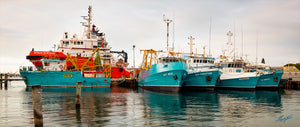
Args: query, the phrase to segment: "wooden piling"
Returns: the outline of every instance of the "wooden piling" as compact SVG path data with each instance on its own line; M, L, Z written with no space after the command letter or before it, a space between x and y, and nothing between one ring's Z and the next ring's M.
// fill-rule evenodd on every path
M7 89L8 83L8 74L5 74L4 84L4 88Z
M0 86L2 90L2 72L0 75Z
M75 99L76 104L76 108L80 108L80 104L81 90L81 85L82 83L81 82L77 82L76 87L76 101Z
M34 122L35 126L42 127L43 125L43 117L42 108L41 95L42 97L41 93L42 95L41 90L41 86L39 85L33 85L32 88L32 100L33 106Z

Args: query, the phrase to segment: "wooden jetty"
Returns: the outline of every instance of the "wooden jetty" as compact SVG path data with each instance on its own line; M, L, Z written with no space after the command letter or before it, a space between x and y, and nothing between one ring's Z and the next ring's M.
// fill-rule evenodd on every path
M138 88L138 83L136 79L137 78L126 78L124 82L120 83L119 86L124 87L131 88L135 89Z
M133 76L132 74L130 78L125 78L124 82L120 83L119 86L124 87L136 89L138 88L138 81L137 83L138 74L140 71L140 69L138 68L129 68L130 71L133 72Z
M285 71L282 77L282 79L280 83L280 87L284 89L298 89L299 91L300 87L300 72L295 72Z
M6 73L0 73L0 87L2 88L3 87L2 84L4 84L4 87L7 88L8 84L8 82L15 81L22 81L23 80L19 75Z

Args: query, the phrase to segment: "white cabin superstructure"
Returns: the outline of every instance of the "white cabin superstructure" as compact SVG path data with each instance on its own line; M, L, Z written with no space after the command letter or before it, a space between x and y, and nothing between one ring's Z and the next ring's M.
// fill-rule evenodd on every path
M65 32L63 38L60 42L58 46L58 52L62 52L66 54L68 53L72 56L81 57L88 57L92 54L94 49L99 48L99 51L102 52L101 55L106 55L106 56L110 54L109 52L111 48L112 47L109 47L108 43L105 38L105 34L101 32L97 29L95 25L91 25L92 18L91 15L92 8L89 6L88 16L82 16L85 21L86 19L86 22L81 22L82 24L85 28L83 35L85 35L81 38L80 38L75 34L71 37L68 32Z

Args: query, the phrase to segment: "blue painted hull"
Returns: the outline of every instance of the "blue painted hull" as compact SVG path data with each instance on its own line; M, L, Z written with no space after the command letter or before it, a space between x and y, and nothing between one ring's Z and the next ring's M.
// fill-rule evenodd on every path
M184 87L189 88L187 87L196 88L214 88L216 85L218 79L220 75L220 71L218 70L213 70L215 71L210 71L200 72L188 74L188 75L184 81L183 86Z
M256 87L259 88L267 88L278 87L280 81L283 74L282 72L278 73L264 74L262 74L259 78L258 83Z
M258 76L256 77L246 77L246 78L244 77L240 78L226 79L222 80L221 78L220 82L217 82L216 87L219 88L224 88L241 89L255 89L259 78Z
M160 63L152 65L152 66L149 70L145 71L141 71L139 75L139 79L138 83L140 87L151 90L173 91L179 91L179 90L183 83L183 79L186 77L187 73L186 68L186 64L182 62L173 62L169 63Z
M40 85L43 87L75 87L77 82L82 82L82 86L85 87L109 87L110 85L110 78L106 77L97 77L93 78L83 77L80 71L20 71L20 73L27 87L28 86L36 85Z

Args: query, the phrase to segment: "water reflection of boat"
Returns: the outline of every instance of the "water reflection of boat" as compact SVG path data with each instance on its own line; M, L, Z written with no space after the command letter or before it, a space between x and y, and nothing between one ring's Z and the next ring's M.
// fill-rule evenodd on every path
M226 91L222 90L218 90L217 92L216 90L218 97L218 105L220 113L222 117L221 121L223 121L225 126L227 125L231 125L233 124L237 126L241 126L245 124L246 123L253 122L254 119L260 117L258 118L263 118L267 116L272 116L276 114L281 112L281 103L280 94L276 91L235 91L229 90ZM262 127L265 124L261 123ZM267 122L265 123L270 123L271 122Z
M130 102L133 97L128 94L132 93L130 89L116 87L112 88L106 87L81 87L81 104L80 109L76 109L75 102L76 88L42 88L42 99L44 116L48 122L43 124L48 126L53 124L61 126L73 126L77 124L84 126L96 126L113 125L117 123L122 119L131 118L130 113L132 110L127 111L127 107L131 107ZM25 89L25 92L30 96L24 96L25 102L31 102L31 87ZM32 107L28 106L26 110L32 111ZM114 117L119 117L115 120Z
M47 92L62 93L70 93L74 94L75 97L76 90L77 89L73 87L67 88L69 87L54 88L50 88L44 87L43 89L42 87L42 92L46 92L49 93ZM82 87L81 90L81 92L111 92L111 89L108 87ZM27 92L31 92L31 87L28 87L24 90Z

